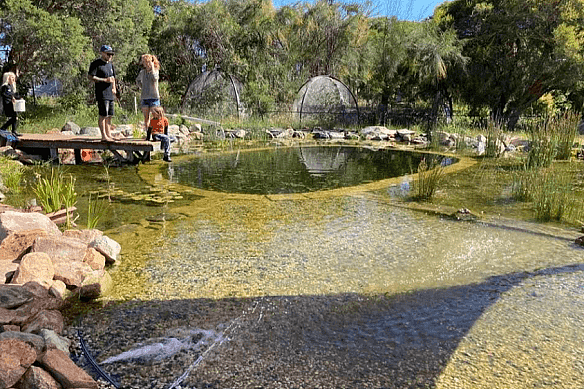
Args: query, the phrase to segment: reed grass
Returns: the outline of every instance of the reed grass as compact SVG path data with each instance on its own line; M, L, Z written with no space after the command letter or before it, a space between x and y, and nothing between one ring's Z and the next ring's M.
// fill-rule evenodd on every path
M569 175L558 171L553 168L530 168L526 167L523 171L518 172L514 178L513 193L514 198L521 201L532 203L535 216L538 221L561 221L565 216L570 207L572 199L571 192L572 187Z
M414 199L425 201L432 199L439 185L443 180L445 175L443 166L432 162L428 163L424 157L417 168L418 178L414 183L415 192Z
M88 198L87 219L87 229L95 229L101 219L106 213L109 206L109 201L99 200L98 197L92 198L92 194L90 193Z

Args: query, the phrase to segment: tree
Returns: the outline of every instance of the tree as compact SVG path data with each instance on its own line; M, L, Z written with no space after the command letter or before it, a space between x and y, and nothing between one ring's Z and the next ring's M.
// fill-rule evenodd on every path
M57 14L53 14L43 9L34 6L30 0L6 0L0 4L0 10L3 16L0 20L0 46L6 48L5 67L17 67L25 79L34 76L41 78L59 77L69 74L77 69L83 62L90 41L83 34L83 29L79 19Z
M458 79L458 86L464 99L477 110L483 107L489 107L492 117L500 124L515 125L521 113L532 103L545 93L556 91L567 92L574 89L584 71L584 35L581 28L584 17L584 0L455 0L444 4L435 11L434 18L443 29L454 28L464 43L463 55L470 58L466 73Z

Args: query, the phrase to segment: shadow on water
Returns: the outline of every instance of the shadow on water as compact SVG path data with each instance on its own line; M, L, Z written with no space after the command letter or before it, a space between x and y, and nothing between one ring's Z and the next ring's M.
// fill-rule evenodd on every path
M192 370L181 384L181 388L234 388L238 387L285 388L418 388L435 387L438 379L460 344L483 314L505 297L506 293L528 280L542 277L579 275L584 265L572 265L491 277L481 283L437 289L430 289L395 295L366 296L355 294L345 294L309 296L276 296L236 299L192 299L161 301L131 301L97 311L80 319L78 326L91 339L92 351L99 363L128 351L124 359L101 366L125 388L167 388L191 366ZM159 348L151 356L127 357L148 343L172 344L169 339L197 338L176 348L171 352L162 353ZM202 343L201 329L210 331Z

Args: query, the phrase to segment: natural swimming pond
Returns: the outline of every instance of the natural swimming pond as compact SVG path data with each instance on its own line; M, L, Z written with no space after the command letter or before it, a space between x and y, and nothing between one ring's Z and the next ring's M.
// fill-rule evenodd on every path
M335 146L301 146L297 147L280 147L258 150L251 150L200 156L173 165L171 180L177 183L202 189L231 193L266 194L301 193L352 186L399 176L416 172L420 162L424 157L429 164L439 163L446 158L438 155L390 149L375 150L361 147ZM447 164L456 162L449 157Z
M129 302L81 320L81 328L93 338L100 362L142 348L148 343L175 345L177 339L198 339L201 329L219 334L212 353L206 354L189 343L172 356L161 360L124 359L104 365L126 386L166 388L200 357L203 361L183 382L184 387L358 387L384 387L491 388L503 383L508 387L582 387L584 383L584 340L581 329L584 324L584 251L573 244L573 237L559 234L552 228L518 221L480 223L460 222L407 209L392 190L402 179L379 180L382 185L371 191L368 185L352 186L342 191L318 191L274 196L225 193L212 186L213 192L177 182L177 171L187 159L171 164L154 163L133 169L111 170L109 179L116 184L109 224L126 224L107 233L123 245L121 265L111 271L116 286L110 298ZM90 187L101 186L89 174L78 184ZM152 203L139 194L157 195L165 201ZM237 151L229 154L230 161L237 160Z

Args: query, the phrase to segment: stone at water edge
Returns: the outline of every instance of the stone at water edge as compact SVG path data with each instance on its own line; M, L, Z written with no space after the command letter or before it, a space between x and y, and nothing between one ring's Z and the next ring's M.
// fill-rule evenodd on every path
M580 236L582 237L578 237L575 241L576 244L580 246L584 246L584 236Z
M53 261L59 260L62 261L82 261L86 253L87 248L87 244L77 239L64 236L48 236L44 237L38 237L34 242L32 246L32 252L43 252L48 254Z
M21 389L61 389L62 387L48 372L41 368L33 365L26 372L22 378L20 385Z
M31 230L17 231L7 236L0 244L0 260L15 260L22 256L24 251L30 248L37 237L42 236L46 236L48 235L47 231L40 229L35 229Z
M113 285L112 279L108 272L104 270L96 270L86 277L81 286L73 292L78 293L80 299L85 300L91 300L96 299L107 293Z
M117 257L121 250L120 244L115 241L104 235L98 238L97 238L89 244L89 248L94 248L106 257L106 263L116 263Z
M29 230L41 229L47 232L48 235L55 235L59 236L62 234L58 227L50 218L43 214L34 212L28 213L24 212L7 211L0 213L0 241L2 241L11 234Z
M18 331L7 331L0 333L0 341L5 340L11 339L15 339L26 343L30 346L36 351L37 357L41 355L45 348L46 344L42 336L35 334Z
M41 364L64 388L81 388L98 389L98 384L85 371L80 368L69 358L67 354L60 350L56 349L48 349L41 358Z
M22 328L22 332L36 333L43 329L49 329L53 331L58 334L62 333L64 326L64 320L63 316L60 311L56 310L42 310L30 318L26 324Z

